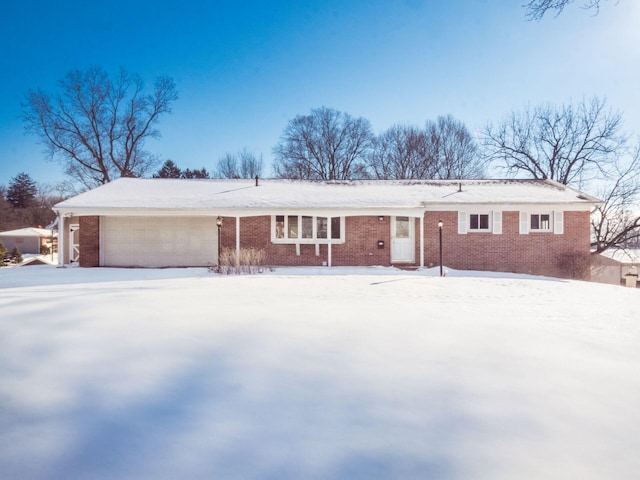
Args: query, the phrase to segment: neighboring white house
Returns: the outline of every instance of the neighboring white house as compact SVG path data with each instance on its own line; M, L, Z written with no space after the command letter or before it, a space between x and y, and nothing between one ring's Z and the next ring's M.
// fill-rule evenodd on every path
M640 273L640 249L610 249L598 255L595 255L592 262L591 279L597 282L618 285L626 283L626 275L629 273Z
M0 232L0 240L8 251L12 250L16 247L24 254L40 254L43 246L50 249L57 236L57 232L53 230L47 229L29 227L26 228L2 232Z

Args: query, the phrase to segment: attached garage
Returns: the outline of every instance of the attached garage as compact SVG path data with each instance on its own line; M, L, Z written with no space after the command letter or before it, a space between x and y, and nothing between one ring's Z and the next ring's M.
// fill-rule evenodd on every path
M171 267L204 266L217 262L217 229L214 217L169 217L107 216L100 219L101 245L101 265L113 267Z

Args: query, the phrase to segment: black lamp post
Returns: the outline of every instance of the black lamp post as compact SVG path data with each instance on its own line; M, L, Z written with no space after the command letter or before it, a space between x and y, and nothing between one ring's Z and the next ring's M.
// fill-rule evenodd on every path
M443 225L444 225L442 220L438 220L439 236L439 257L440 275L442 278L443 274L443 252L442 243L443 229Z
M218 269L220 268L221 252L221 234L222 220L221 216L218 216L216 222L218 234L217 242L218 248L217 257Z

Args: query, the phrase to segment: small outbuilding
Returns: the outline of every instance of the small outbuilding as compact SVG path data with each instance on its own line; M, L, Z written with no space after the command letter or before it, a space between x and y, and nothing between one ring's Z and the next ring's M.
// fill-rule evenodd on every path
M592 262L591 279L597 282L618 285L627 285L627 275L640 273L640 249L636 248L614 248L606 251L594 257Z
M15 230L0 232L0 241L9 252L16 247L24 254L41 254L43 247L51 248L57 238L57 232L54 230L30 227Z

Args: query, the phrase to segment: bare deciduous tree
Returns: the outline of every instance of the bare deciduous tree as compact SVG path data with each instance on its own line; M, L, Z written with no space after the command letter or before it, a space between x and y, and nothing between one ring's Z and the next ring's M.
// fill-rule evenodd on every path
M598 195L603 201L602 205L597 207L591 218L592 227L594 235L595 245L594 253L600 253L610 248L617 247L637 246L640 239L640 214L638 202L640 201L640 140L630 160L625 164L620 163L617 167L617 174L609 188L601 188Z
M621 125L621 114L607 109L604 101L595 98L588 102L584 100L576 106L566 105L556 108L549 105L539 106L532 109L527 108L521 113L515 112L496 127L489 125L484 129L482 141L485 148L486 159L494 164L498 163L512 175L524 174L536 179L548 178L564 184L581 185L595 175L607 177L610 169L624 149L626 138L620 133Z
M254 154L245 148L236 155L229 153L224 154L218 161L215 176L218 178L254 178L257 176L262 176L264 162L262 156L258 157Z
M427 122L426 133L428 141L433 145L431 149L435 152L435 165L436 169L433 178L444 179L467 179L482 178L484 174L484 166L479 154L476 143L464 123L456 120L451 115L441 116L434 122Z
M240 172L240 178L254 178L257 176L262 176L264 165L262 155L259 157L252 153L244 149L238 153Z
M214 174L216 178L239 178L238 162L235 154L227 153L218 159L216 166L216 169Z
M41 90L30 91L23 106L23 118L26 130L38 136L45 146L50 158L61 161L65 166L65 173L88 188L106 183L117 177L141 176L158 163L158 159L143 149L147 138L158 138L160 134L156 126L161 115L171 112L172 103L178 98L174 81L167 77L161 77L156 80L153 92L145 95L143 80L139 77L128 73L123 69L112 79L101 68L93 67L85 71L76 70L69 72L59 85L59 93L52 95Z
M373 149L367 160L368 165L374 178L381 179L420 179L433 178L435 171L435 155L433 151L433 144L427 141L427 137L425 131L413 126L394 125L378 136L375 140Z
M340 180L358 178L366 174L365 160L373 143L373 137L369 121L363 118L354 118L347 114L330 108L322 107L312 110L310 114L298 116L289 122L273 151L275 156L274 172L277 177L284 178L307 179Z
M531 0L524 5L527 18L531 20L541 20L547 12L555 11L555 16L558 16L564 9L568 5L574 1L572 0ZM583 4L583 8L589 10L593 9L598 12L601 4L601 0L588 0Z
M514 175L524 174L535 179L549 178L563 184L576 186L583 189L600 185L597 194L604 201L592 215L592 223L596 253L627 243L637 238L640 221L637 210L640 199L640 145L631 153L627 147L627 137L620 132L622 123L621 114L605 108L605 102L595 99L588 102L584 101L577 106L563 106L559 109L548 106L537 107L519 114L514 113L497 127L487 126L482 136L488 161L501 162L501 166Z
M463 123L449 116L440 116L436 121L428 121L424 130L411 126L394 125L376 138L372 154L368 157L368 164L375 178L382 179L438 179L481 178L485 170L473 138Z

